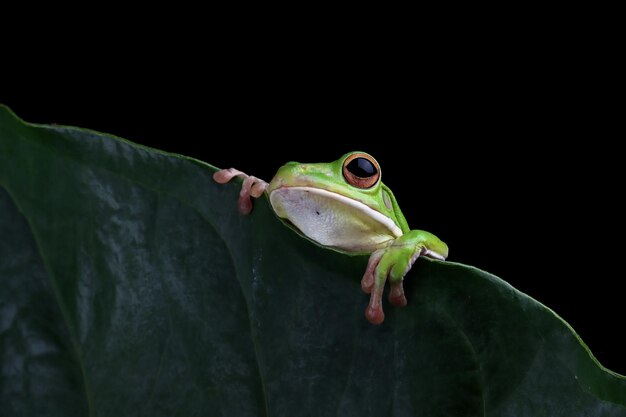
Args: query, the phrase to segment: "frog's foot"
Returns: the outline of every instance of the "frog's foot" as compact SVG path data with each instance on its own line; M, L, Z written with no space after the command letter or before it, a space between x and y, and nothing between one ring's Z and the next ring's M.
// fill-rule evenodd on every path
M213 175L213 179L220 184L228 183L233 177L239 177L244 179L240 193L238 204L239 212L245 215L249 214L252 211L253 205L251 197L259 198L268 187L268 183L258 178L246 174L233 168L219 170Z
M366 270L361 282L362 291L370 294L370 301L365 313L366 318L373 324L379 324L383 322L385 317L382 306L382 299L385 283L389 278L390 286L388 300L392 305L402 307L407 304L403 286L403 278L420 256L425 256L445 260L448 251L447 246L432 235L427 232L417 231L412 231L399 238L388 247L375 251L370 256Z
M392 246L375 251L370 257L367 268L361 282L361 286L363 291L370 294L370 301L365 313L366 318L373 324L381 324L385 317L382 306L382 297L386 281L389 279L390 285L390 291L388 297L389 302L395 306L402 307L406 305L407 301L404 293L403 284L403 278L416 260L426 250L421 247L412 247L405 245Z

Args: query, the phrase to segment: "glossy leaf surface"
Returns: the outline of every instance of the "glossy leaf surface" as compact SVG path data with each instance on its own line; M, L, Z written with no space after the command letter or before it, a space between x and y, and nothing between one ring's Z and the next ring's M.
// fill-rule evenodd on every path
M626 379L600 367L570 327L549 309L490 274L459 264L419 260L406 278L407 308L398 309L385 305L387 318L382 326L371 326L362 315L368 299L358 286L368 258L341 254L318 246L294 233L275 217L265 199L257 201L253 214L244 218L235 210L239 184L219 185L212 182L213 167L198 161L135 145L121 139L82 129L24 124L4 107L0 111L0 416L614 416L626 416Z

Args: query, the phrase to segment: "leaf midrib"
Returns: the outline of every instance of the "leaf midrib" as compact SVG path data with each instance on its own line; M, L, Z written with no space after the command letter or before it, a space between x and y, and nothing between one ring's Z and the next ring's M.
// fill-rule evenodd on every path
M40 239L26 213L13 195L10 188L5 185L2 185L11 199L13 203L19 210L26 222L36 247L37 253L40 258L53 291L56 302L61 312L64 326L67 330L70 338L71 344L78 362L81 373L82 381L86 399L88 411L88 416L95 417L94 411L93 400L89 386L86 369L83 358L83 353L79 343L76 331L70 324L71 320L69 319L70 315L65 305L62 301L61 293L53 276L52 271L41 248Z

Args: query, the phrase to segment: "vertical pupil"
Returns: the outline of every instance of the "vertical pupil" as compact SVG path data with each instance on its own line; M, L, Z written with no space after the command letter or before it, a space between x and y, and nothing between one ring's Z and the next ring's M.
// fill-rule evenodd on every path
M372 162L364 158L358 157L349 162L347 166L348 171L357 177L366 178L374 175L378 172Z

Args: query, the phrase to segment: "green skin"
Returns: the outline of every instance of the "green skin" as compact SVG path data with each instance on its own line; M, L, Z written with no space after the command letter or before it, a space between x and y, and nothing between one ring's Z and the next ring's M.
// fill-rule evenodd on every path
M382 295L386 280L390 282L389 302L397 306L407 305L401 281L419 256L426 256L443 260L448 256L448 246L431 233L419 230L411 230L391 190L378 179L370 188L360 188L350 183L344 175L343 168L347 158L356 153L365 155L368 159L372 157L361 152L350 152L334 162L307 164L290 162L281 167L269 184L255 179L260 185L255 184L249 194L250 185L243 187L240 200L240 210L247 213L252 209L244 210L241 203L251 195L256 198L265 190L277 215L290 221L307 236L320 244L351 253L371 253L368 266L361 282L363 291L371 294L370 302L365 312L366 318L373 324L383 323ZM296 201L297 205L284 203L284 193L296 192L290 201ZM216 174L215 178L219 182L226 182ZM319 218L326 219L320 228ZM239 174L247 178L255 178Z

